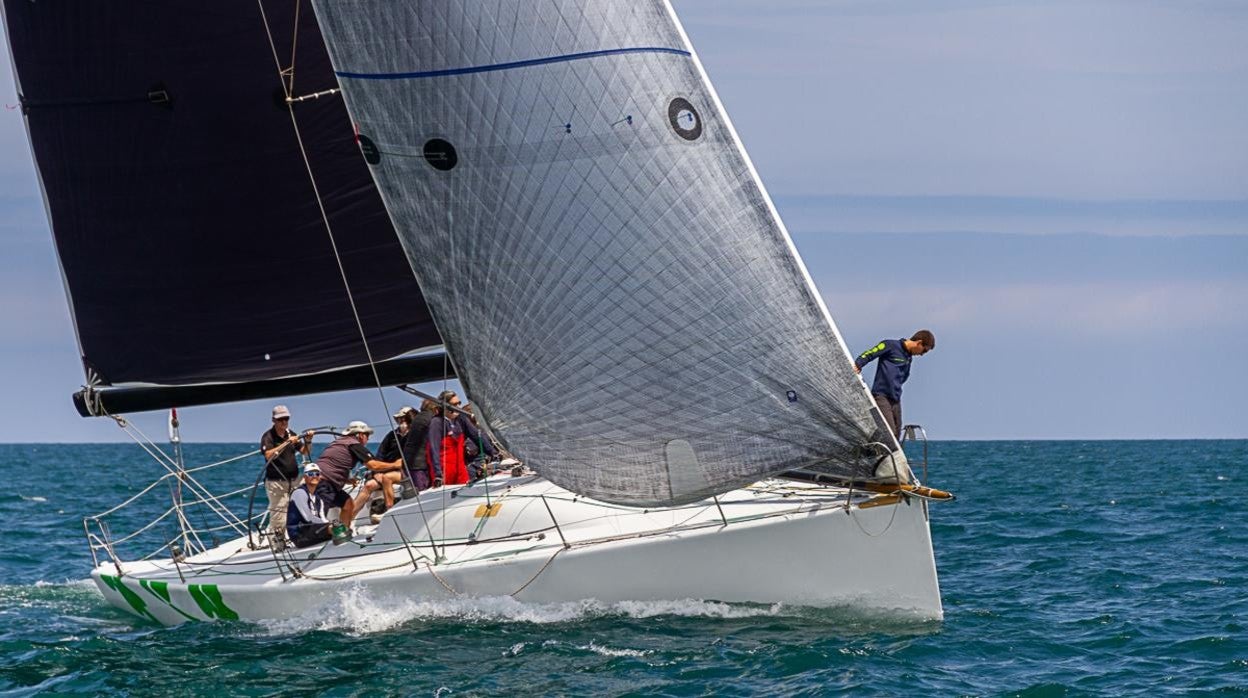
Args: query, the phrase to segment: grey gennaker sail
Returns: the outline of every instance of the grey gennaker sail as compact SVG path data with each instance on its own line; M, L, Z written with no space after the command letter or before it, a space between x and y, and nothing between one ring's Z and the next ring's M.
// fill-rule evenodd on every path
M786 469L801 468L869 480L883 461L905 465L858 376L842 342L668 3L662 0L492 0L448 2L316 0L316 8L329 52L376 181L458 373L494 430L514 452L556 484L601 500L638 506L691 502Z

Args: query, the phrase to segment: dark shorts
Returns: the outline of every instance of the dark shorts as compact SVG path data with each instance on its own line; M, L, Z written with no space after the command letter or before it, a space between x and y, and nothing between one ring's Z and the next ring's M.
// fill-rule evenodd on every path
M343 507L351 498L345 491L342 486L336 484L322 476L321 482L317 486L316 493L324 501L328 503L328 507Z
M332 536L328 524L306 524L299 527L291 540L296 548L302 548L325 542L330 540Z

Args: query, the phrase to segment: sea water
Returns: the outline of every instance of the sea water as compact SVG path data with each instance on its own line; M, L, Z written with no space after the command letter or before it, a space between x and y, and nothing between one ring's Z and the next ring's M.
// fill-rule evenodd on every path
M732 695L1069 695L1248 694L1248 441L1024 441L931 443L929 484L957 493L957 502L932 505L931 524L946 614L943 623L876 620L847 610L689 599L658 602L528 604L508 597L440 600L374 597L362 588L344 594L338 610L283 622L194 623L164 629L108 606L86 578L91 564L81 519L117 504L156 478L160 467L133 445L0 445L0 471L7 486L0 498L0 695ZM252 456L205 475L215 489L247 485L261 465ZM212 462L245 452L246 445L186 445L187 464Z

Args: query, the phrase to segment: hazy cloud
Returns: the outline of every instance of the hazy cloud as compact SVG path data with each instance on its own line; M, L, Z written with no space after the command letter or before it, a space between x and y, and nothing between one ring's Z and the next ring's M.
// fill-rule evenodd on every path
M1040 332L1101 341L1116 335L1244 330L1245 324L1242 314L1248 294L1248 281L1158 283L1147 280L1131 283L1088 282L1058 285L1033 282L1007 285L891 285L892 294L885 295L876 290L837 293L827 300L839 322L848 326L879 325L879 318L911 318L910 324L938 326L950 332L965 332L987 327L1015 334Z
M1052 235L1081 232L1112 235L1185 237L1211 235L1248 235L1248 200L1081 200L1042 198L966 196L925 197L909 196L779 196L774 200L788 228L796 234L819 233L851 233L978 232Z
M769 187L783 193L1016 195L1092 199L1143 198L1248 199L1248 99L1248 6L1219 3L1058 2L1054 3L686 2L679 6L689 32Z

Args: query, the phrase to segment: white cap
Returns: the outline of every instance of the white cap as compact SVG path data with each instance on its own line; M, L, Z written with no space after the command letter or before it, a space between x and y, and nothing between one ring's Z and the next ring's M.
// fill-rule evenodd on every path
M416 410L410 406L404 406L393 415L396 420L405 417L411 419L416 414Z
M272 419L275 420L282 418L290 418L291 414L288 408L284 405L276 405L272 411Z
M356 420L349 423L343 435L352 435L361 433L372 434L374 430L370 427L365 422Z
M320 474L321 470L319 466L316 462L309 462L303 465L303 474L306 476L314 473L316 474Z

